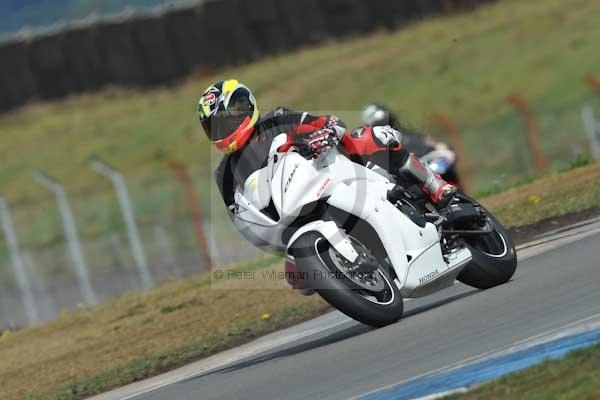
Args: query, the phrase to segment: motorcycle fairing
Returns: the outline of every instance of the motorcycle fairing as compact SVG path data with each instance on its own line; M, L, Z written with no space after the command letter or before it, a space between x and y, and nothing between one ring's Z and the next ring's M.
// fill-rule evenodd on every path
M236 193L238 208L235 213L234 222L239 231L253 244L267 251L275 253L285 252L288 246L303 233L312 230L319 232L345 257L352 261L353 255L348 248L349 242L342 229L336 226L338 235L332 234L332 221L318 221L304 226L286 243L282 242L282 233L299 214L302 207L324 198L330 205L360 218L372 226L379 237L397 277L396 283L405 295L419 292L414 290L425 285L431 286L432 282L449 276L448 271L458 269L462 263L448 265L442 256L437 228L429 222L422 229L387 200L387 192L394 185L386 177L350 160L334 149L318 160L307 160L296 152L278 153L277 149L285 142L285 135L280 135L273 141L267 166L251 175L244 184L243 191ZM263 212L271 203L279 216L277 221Z

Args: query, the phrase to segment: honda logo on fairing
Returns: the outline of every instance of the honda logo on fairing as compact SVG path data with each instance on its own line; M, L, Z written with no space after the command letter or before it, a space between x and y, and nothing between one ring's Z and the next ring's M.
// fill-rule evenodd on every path
M296 163L293 170L290 174L286 182L284 189L284 193L286 193L291 182L299 165L299 163Z

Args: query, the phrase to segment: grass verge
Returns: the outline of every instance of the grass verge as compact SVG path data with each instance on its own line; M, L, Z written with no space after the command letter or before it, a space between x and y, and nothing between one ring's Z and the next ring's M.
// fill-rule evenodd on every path
M156 374L242 343L256 337L326 312L330 308L318 297L303 297L288 289L283 281L274 282L258 273L257 277L265 282L251 285L262 289L234 289L227 281L211 281L211 275L204 274L166 285L144 293L131 293L121 298L92 309L81 309L76 313L64 313L60 320L46 325L5 335L0 340L0 386L3 400L14 400L23 398L72 400L79 399ZM592 183L600 181L600 161L564 172L552 174L533 182L482 200L508 225L518 225L600 205L600 187ZM236 270L251 272L281 270L281 260L276 257L266 257L254 262L238 266Z
M147 292L132 293L92 309L81 308L75 313L64 312L59 320L45 325L4 335L0 341L0 397L4 400L28 397L36 399L77 399L144 378L240 344L262 335L322 313L329 308L320 298L299 296L284 286L286 282L264 282L268 290L231 289L226 279L214 280L206 273L177 282L173 282ZM282 270L282 263L279 257L265 257L251 263L235 266L236 271ZM258 274L256 279L268 281Z
M31 178L31 170L39 169L63 182L69 189L81 236L94 238L123 226L110 183L89 168L88 159L99 156L126 174L140 223L151 225L153 219L173 220L173 204L185 204L171 172L164 166L165 159L176 158L193 166L193 175L199 185L205 185L211 174L209 146L200 129L195 112L197 95L214 80L235 76L253 88L263 111L279 105L301 110L341 112L350 126L357 123L357 113L366 102L377 100L399 111L408 123L442 134L429 124L431 113L446 113L458 123L476 190L504 187L532 172L522 120L504 99L513 92L521 93L532 103L542 135L542 148L556 169L565 164L577 153L586 153L587 144L580 115L582 103L599 104L595 93L583 84L583 75L600 72L600 55L596 45L600 40L600 2L585 0L546 0L542 3L533 1L505 0L470 13L430 19L399 30L317 47L266 59L250 65L219 71L219 76L193 77L177 86L135 91L115 88L51 103L33 104L13 113L0 116L0 190L11 202L22 245L40 246L60 240L60 225L51 196ZM209 204L208 190L199 193L203 204Z
M571 169L566 169L561 172L549 174L529 183L520 185L501 193L481 199L483 204L494 211L497 216L508 226L517 226L529 224L544 219L592 208L600 205L600 162L592 163L578 163L573 165Z
M253 339L322 314L328 308L323 302L315 302L306 304L290 305L281 308L277 308L273 315L268 314L268 320L265 313L260 317L233 324L220 334L212 334L175 349L161 352L137 359L89 378L85 378L63 386L58 389L26 397L31 400L74 399L81 399L104 391L159 374L177 367L221 351L240 345Z

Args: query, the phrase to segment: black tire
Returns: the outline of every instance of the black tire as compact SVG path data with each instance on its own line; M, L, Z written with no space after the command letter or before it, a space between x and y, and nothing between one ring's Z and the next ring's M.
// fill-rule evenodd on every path
M401 317L403 312L403 301L399 290L384 267L380 267L377 271L383 276L382 282L386 282L386 294L390 300L385 300L385 304L380 304L368 299L361 294L367 292L354 287L350 279L343 276L338 276L334 279L309 279L304 284L315 289L318 294L331 305L348 316L362 323L375 327L382 327L398 321ZM339 271L330 255L331 246L324 237L316 232L308 232L299 237L291 246L290 252L294 257L296 266L304 275L310 277L330 275Z
M460 282L479 289L487 289L508 282L515 273L517 265L517 257L515 247L509 233L495 217L480 205L481 208L486 212L493 230L493 232L489 234L476 237L465 238L468 247L472 253L473 259L457 277ZM475 201L465 196L466 200L475 203Z

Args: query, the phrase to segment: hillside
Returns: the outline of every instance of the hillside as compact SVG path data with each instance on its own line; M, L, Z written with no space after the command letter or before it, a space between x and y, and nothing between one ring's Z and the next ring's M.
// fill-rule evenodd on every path
M340 43L334 43L264 60L251 65L220 71L211 76L193 77L179 86L137 92L111 88L97 94L75 97L54 103L36 104L0 118L0 191L16 206L18 225L27 227L25 235L31 244L54 241L56 220L49 195L31 179L32 169L41 169L65 183L70 191L83 236L95 236L119 224L119 214L110 197L110 186L87 167L88 158L98 156L125 172L142 221L160 218L172 218L174 202L179 201L179 192L163 162L171 157L191 164L198 185L205 185L211 173L209 147L200 129L195 111L197 95L214 80L235 76L254 89L263 111L277 105L319 112L337 112L350 124L356 123L359 110L366 101L379 100L400 111L409 124L423 128L443 138L443 133L432 127L430 116L436 112L446 113L456 121L464 139L469 170L474 177L474 191L503 187L531 176L533 168L525 143L522 120L504 99L511 93L520 93L532 102L542 134L543 149L555 168L566 165L579 154L587 155L586 139L580 117L580 106L587 101L598 106L597 96L583 84L583 75L593 72L600 74L600 56L595 45L600 39L600 3L586 0L563 1L525 2L509 0L468 13L425 21L392 33L381 33ZM209 201L209 190L201 190L204 203Z
M227 278L221 281L204 272L145 292L133 292L92 309L80 306L75 313L62 312L59 320L37 327L0 335L0 382L4 391L3 400L16 400L28 395L30 400L75 400L85 398L108 389L142 379L238 345L251 339L313 317L331 309L317 296L307 297L294 293L283 279L266 278L261 274L253 281L241 281ZM600 161L589 165L549 176L485 199L483 203L508 224L536 222L551 215L559 215L600 205L600 187L588 188L600 178ZM560 392L574 389L574 373L556 375L549 371L546 375L553 385L543 385L536 379L523 380L515 388L544 391L561 387ZM282 270L283 264L279 257L268 256L236 265L239 271ZM505 381L498 392L495 384L488 385L486 395L469 397L486 399L499 397L512 398ZM598 381L585 384L585 390L597 390ZM545 220L555 230L559 219ZM532 193L539 197L539 202L530 202ZM35 383L30 380L33 373L36 377ZM569 182L559 186L557 182Z

